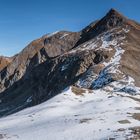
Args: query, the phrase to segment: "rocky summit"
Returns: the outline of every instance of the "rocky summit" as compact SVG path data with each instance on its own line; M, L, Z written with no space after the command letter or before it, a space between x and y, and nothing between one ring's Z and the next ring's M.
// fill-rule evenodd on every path
M109 106L109 101L106 101L106 98L113 98L114 103L118 99L117 95L122 96L129 96L128 103L131 100L139 101L140 89L140 38L140 24L134 21L129 19L112 8L103 18L92 23L80 31L78 32L61 31L50 34L47 34L38 39L33 41L19 53L11 58L0 57L0 116L7 116L28 107L34 106L45 102L49 100L51 102L58 98L59 93L65 95L66 89L71 88L71 92L77 95L73 98L66 94L69 97L65 100L73 100L77 98L82 101L78 96L84 96L85 92L94 93L95 91L95 101L97 96L104 93L102 100ZM80 123L87 123L94 118L87 118L80 119ZM120 120L119 123L122 124L129 123L129 120ZM133 118L139 119L138 114L133 114ZM136 131L133 124L130 130ZM87 101L82 102L88 102L91 103L91 98ZM118 127L117 129L116 133L120 132ZM78 104L80 108L83 104ZM127 131L121 129L120 131ZM49 106L48 101L47 104Z

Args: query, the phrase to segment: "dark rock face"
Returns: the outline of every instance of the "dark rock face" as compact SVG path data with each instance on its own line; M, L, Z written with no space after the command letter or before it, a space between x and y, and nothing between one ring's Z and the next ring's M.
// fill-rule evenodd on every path
M98 21L92 23L80 32L69 32L65 31L59 32L52 34L46 35L32 42L16 56L12 60L8 65L0 71L0 101L1 99L0 108L0 116L7 115L18 111L24 108L31 106L36 105L45 101L62 92L66 88L72 85L80 86L85 88L96 89L104 88L114 82L121 81L121 83L126 83L122 79L128 75L135 79L135 82L139 84L139 79L137 76L139 72L140 65L139 64L140 59L139 55L140 49L140 41L138 40L140 36L139 24L136 23L127 19L113 9L111 9L104 18Z
M17 55L14 58L10 64L1 71L0 72L0 92L4 91L4 90L12 85L13 85L13 83L19 80L26 72L26 71L28 72L34 68L34 67L47 60L60 55L64 53L73 48L77 41L80 37L80 33L69 32L61 31L63 32L59 32L53 35L46 35L41 38L36 40L32 42L24 49Z
M24 77L19 80L19 81L15 83L9 88L2 93L0 94L0 98L2 102L0 106L0 108L5 108L5 106L9 106L7 110L6 113L7 114L15 112L18 110L25 108L26 106L30 106L38 104L56 95L66 88L67 87L74 84L87 70L90 66L94 64L95 53L90 51L88 52L83 52L79 54L75 55L72 54L70 55L67 54L57 58L53 59L51 59L41 64L35 68L30 72L24 75ZM28 98L31 98L32 102L27 102ZM16 108L13 106L9 107L16 102ZM5 115L5 112L0 112L0 115ZM20 105L23 104L22 106Z

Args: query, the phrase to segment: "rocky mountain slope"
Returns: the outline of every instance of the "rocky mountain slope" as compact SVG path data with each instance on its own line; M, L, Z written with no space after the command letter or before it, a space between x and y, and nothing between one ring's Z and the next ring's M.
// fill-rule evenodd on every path
M0 92L1 92L12 85L22 77L25 73L30 71L33 68L39 64L47 60L57 56L65 52L66 52L72 48L80 37L79 33L68 32L66 31L60 31L62 32L58 32L51 34L46 35L32 42L24 49L18 54L16 55L11 63L0 72L0 82L1 80L0 87Z
M12 63L12 58L1 56L0 57L0 71L6 67L11 61Z

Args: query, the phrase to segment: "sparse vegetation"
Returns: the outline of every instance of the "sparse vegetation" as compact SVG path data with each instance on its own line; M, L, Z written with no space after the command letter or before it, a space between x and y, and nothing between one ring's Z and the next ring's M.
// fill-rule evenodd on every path
M72 86L72 92L76 94L77 95L82 95L83 97L83 94L87 91L83 89L78 87Z

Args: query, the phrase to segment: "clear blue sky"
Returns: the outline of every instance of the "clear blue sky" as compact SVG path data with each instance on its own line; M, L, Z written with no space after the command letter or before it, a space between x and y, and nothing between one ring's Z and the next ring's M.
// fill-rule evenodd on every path
M77 31L81 29L87 25L91 22L104 16L110 8L115 8L126 16L139 22L140 22L140 0L0 0L0 55L12 56L22 50L28 43L37 38L47 33L52 32L59 30L66 30Z

